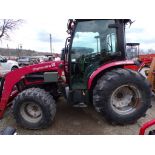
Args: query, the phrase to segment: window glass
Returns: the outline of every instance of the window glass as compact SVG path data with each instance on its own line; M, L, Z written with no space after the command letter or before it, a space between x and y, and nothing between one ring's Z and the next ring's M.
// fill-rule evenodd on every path
M116 52L117 46L116 29L114 28L109 28L108 25L110 24L114 24L114 20L93 20L95 21L91 21L79 22L77 26L73 41L72 48L72 56L71 54L72 61L76 61L76 59L82 56L92 55L95 54L99 54L103 52L110 53L108 54Z

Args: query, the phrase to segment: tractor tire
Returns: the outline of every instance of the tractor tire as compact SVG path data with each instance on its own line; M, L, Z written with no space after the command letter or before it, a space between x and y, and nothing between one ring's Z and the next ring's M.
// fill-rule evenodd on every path
M42 89L38 88L29 88L31 89L27 89L22 92L14 99L13 104L13 113L17 123L18 124L23 127L29 129L39 129L48 127L52 122L54 118L56 112L56 108L55 101L51 95L49 93Z
M146 79L139 73L131 70L118 68L120 69L115 69L105 73L97 82L96 85L93 90L93 104L98 112L100 112L107 120L113 124L121 124L119 125L130 124L136 122L140 117L145 116L145 114L148 108L151 107L151 90L150 85Z

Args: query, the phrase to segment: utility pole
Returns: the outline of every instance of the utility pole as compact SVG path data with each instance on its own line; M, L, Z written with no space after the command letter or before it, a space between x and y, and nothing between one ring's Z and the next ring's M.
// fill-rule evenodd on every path
M23 54L22 51L22 44L18 44L18 53L19 51L18 56L21 56Z
M52 35L50 33L50 50L52 54Z

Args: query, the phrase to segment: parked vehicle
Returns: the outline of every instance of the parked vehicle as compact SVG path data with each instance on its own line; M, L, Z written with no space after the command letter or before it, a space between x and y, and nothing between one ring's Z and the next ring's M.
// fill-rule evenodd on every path
M81 107L93 105L97 112L103 115L109 122L119 124L128 124L133 123L141 117L144 116L151 104L151 90L148 82L139 72L130 69L136 69L137 64L132 60L126 60L125 35L125 25L132 22L127 19L106 19L98 20L79 19L75 20L69 20L67 28L69 36L66 40L64 54L61 61L51 61L23 67L7 74L1 81L0 94L0 118L2 118L7 106L10 102L13 103L13 114L16 121L19 124L23 127L31 129L38 129L48 127L54 119L56 112L56 105L55 101L59 96L59 92L62 93L70 105L77 107ZM80 50L74 50L78 48ZM82 52L83 49L87 49Z
M45 56L35 56L31 57L33 58L38 61L35 61L41 63L49 60L48 59L46 56Z
M0 57L0 74L4 75L5 74L9 72L19 68L19 66L17 62L13 60L7 60L5 57L1 56Z
M23 56L19 57L17 61L18 61L19 66L23 66L32 65L33 63L33 62L30 56Z

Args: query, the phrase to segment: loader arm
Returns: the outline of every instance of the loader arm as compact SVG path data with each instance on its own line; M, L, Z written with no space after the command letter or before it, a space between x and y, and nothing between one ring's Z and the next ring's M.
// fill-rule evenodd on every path
M1 84L1 90L0 107L0 118L2 118L5 110L9 101L9 100L11 96L12 91L15 85L20 81L26 77L24 76L32 73L43 72L50 72L54 71L58 72L58 77L60 77L62 73L62 69L59 67L61 63L62 64L63 64L63 61L57 62L52 61L54 62L49 62L33 65L24 67L8 73L4 76L2 81Z

